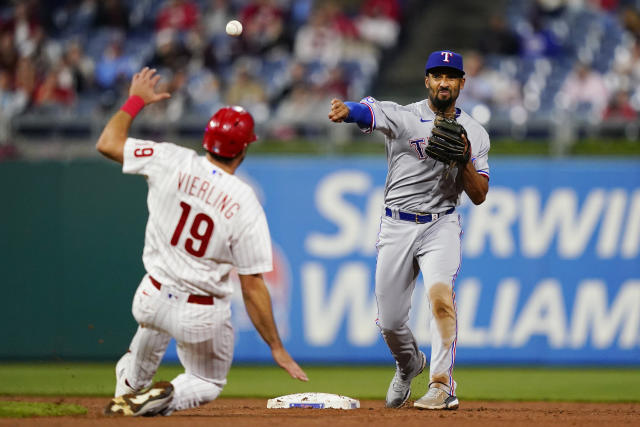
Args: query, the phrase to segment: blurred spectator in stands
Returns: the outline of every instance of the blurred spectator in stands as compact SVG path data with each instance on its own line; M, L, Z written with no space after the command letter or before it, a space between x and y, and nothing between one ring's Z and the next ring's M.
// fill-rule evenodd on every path
M0 70L0 148L1 154L5 151L3 147L11 143L12 136L11 133L11 120L17 115L24 111L28 101L27 95L22 91L17 91L12 88L12 74L6 70Z
M45 75L44 79L35 91L33 103L36 110L41 113L52 114L56 114L66 111L60 107L71 107L75 99L75 93L73 89L73 84L72 77L68 71L64 69L61 63L57 63Z
M489 28L479 37L478 50L484 54L511 55L517 55L520 51L520 42L517 33L510 29L503 15L499 14L493 14L489 20Z
M40 48L45 36L43 28L34 10L35 2L28 0L16 2L13 12L13 15L4 26L4 31L10 32L13 36L13 41L20 56L27 56L33 54Z
M126 4L121 0L101 0L97 2L97 7L94 20L94 25L98 27L106 27L120 30L125 32L129 30L130 26L129 19L129 10Z
M632 6L627 6L623 11L621 15L621 20L624 26L627 30L633 34L636 39L640 39L640 11Z
M51 21L52 27L59 33L63 35L72 35L76 36L83 35L90 31L94 22L97 6L97 0L76 0L64 2L62 7L57 8L52 12Z
M507 73L485 66L484 56L477 51L468 51L464 56L466 79L464 90L460 92L459 104L461 108L470 113L473 117L482 122L486 122L493 117L504 119L510 118L513 110L524 111L521 85L514 77Z
M334 98L345 99L349 98L349 87L344 70L341 66L337 66L328 70L327 80L322 83L320 90L330 99Z
M640 39L634 39L631 43L619 45L615 50L613 64L611 68L612 72L610 76L613 80L618 82L614 85L617 88L628 88L640 86Z
M623 90L619 90L612 97L603 113L603 120L620 121L634 121L638 116L638 112L631 107L630 98L628 92Z
M236 16L230 0L209 0L206 6L201 20L205 36L206 43L204 51L204 65L211 69L217 69L220 65L225 66L231 63L234 57L240 54L243 50L242 41L242 37L230 37L226 34L225 29L227 22Z
M620 0L591 0L590 3L599 9L606 12L613 12L617 11L620 5Z
M158 12L156 20L156 30L159 31L165 29L172 29L180 31L186 31L194 28L198 22L199 14L199 10L197 5L194 1L188 0L166 0L165 2Z
M595 118L601 118L608 101L608 91L602 75L598 72L592 69L588 64L582 63L578 63L567 77L558 95L559 106L563 109L573 111L575 115L584 119Z
M249 53L263 53L280 44L284 43L284 12L274 0L254 0L247 5L241 12L241 21L243 24L243 40Z
M327 97L316 87L308 86L296 86L291 93L278 107L271 122L271 132L273 136L279 139L290 139L311 134L324 125L326 114L323 114L323 106L326 105Z
M64 57L64 62L72 77L73 81L73 87L77 93L83 93L88 91L94 87L94 81L95 65L92 59L86 55L83 50L82 45L79 40L75 39L69 41Z
M474 51L464 54L464 67L466 74L466 80L464 88L460 93L459 103L461 108L471 113L474 107L479 104L491 106L493 99L494 93L489 76L490 72L484 68L484 62L482 56L477 52Z
M98 85L103 89L112 89L119 85L128 82L138 68L135 60L131 56L124 53L123 47L124 39L122 35L113 35L102 56L96 65L95 78Z
M206 4L201 20L208 38L225 35L225 30L227 22L233 18L234 14L229 0L209 0Z
M546 27L544 19L539 14L534 14L530 20L529 25L523 25L520 30L521 44L521 54L525 57L531 58L548 57L556 57L562 53L562 47L555 33Z
M186 67L190 58L190 54L179 38L177 31L167 28L156 33L155 38L155 51L153 56L148 63L150 67L158 69L166 68L174 71Z
M117 103L121 94L125 89L134 73L139 69L137 60L133 57L125 53L123 49L123 36L116 35L111 38L103 54L96 64L95 71L95 81L97 86L100 91L98 103L101 109L106 112L111 110Z
M294 55L297 60L307 64L321 64L325 66L332 67L336 66L341 58L342 50L342 37L329 20L326 8L321 7L314 10L311 15L308 23L302 26L295 37L294 46Z
M402 18L402 6L400 0L369 0L367 1L363 1L360 11L361 14L375 14L379 13L397 22L400 22Z
M541 17L552 17L559 16L566 8L567 4L567 0L536 0L533 6L533 13Z
M256 64L245 58L241 58L237 62L234 74L231 78L232 82L226 93L225 100L227 105L239 105L245 108L253 115L256 122L264 122L268 117L269 113L266 90L263 84L254 74Z
M314 0L296 0L291 2L288 24L291 25L292 33L295 33L303 24L307 22L312 12L314 4Z
M288 97L283 100L275 109L271 123L271 133L276 139L288 140L299 136L300 132L298 127L303 126L308 122L307 115L312 113L312 110L317 107L314 103L310 102L312 94L307 87L301 86L297 86L293 88Z
M346 11L344 3L332 0L322 3L328 24L340 35L340 49L338 52L338 62L349 65L352 69L357 69L360 81L369 81L377 71L381 53L380 48L372 42L361 37L355 24ZM336 64L327 63L328 68Z
M171 93L171 97L164 102L155 103L146 107L145 113L148 107L148 113L144 116L151 122L158 125L177 122L183 115L186 107L187 97L187 75L185 69L179 69L172 73L165 71L155 90Z
M297 61L293 61L288 65L287 70L278 86L274 89L274 93L271 99L272 107L276 107L284 100L289 97L298 86L306 87L310 84L307 79L308 73L306 65Z
M318 8L323 9L325 18L327 19L329 25L344 38L358 38L359 34L355 24L349 14L346 13L344 4L342 2L335 0L328 0L318 4Z
M188 62L190 69L202 67L204 64L205 51L207 47L207 39L204 27L199 23L195 28L187 32L182 39L183 41L182 45L187 53L187 58L185 58Z
M23 93L27 101L26 103L28 107L32 103L33 97L36 87L37 72L33 60L29 57L21 57L18 61L14 75L14 86L16 91Z
M239 105L244 107L249 110L252 104L256 104L265 103L267 99L265 89L263 85L254 75L249 65L241 64L237 67L232 83L227 90L226 99L227 104L234 105Z
M14 43L13 34L9 32L0 33L0 69L7 70L11 72L15 70L18 60L18 53L15 47Z
M191 73L188 77L186 92L188 96L188 103L192 112L205 117L209 117L222 106L220 82L215 74L205 68L198 68L195 72Z
M14 89L13 84L13 76L8 70L0 70L0 111L2 112L1 116L6 117L10 117L23 111L27 104L28 100L28 95L24 93L24 91Z
M355 24L359 34L363 39L368 41L383 49L390 48L396 44L400 29L399 23L400 11L400 7L397 1L391 0L376 0L364 2L360 14L355 20Z

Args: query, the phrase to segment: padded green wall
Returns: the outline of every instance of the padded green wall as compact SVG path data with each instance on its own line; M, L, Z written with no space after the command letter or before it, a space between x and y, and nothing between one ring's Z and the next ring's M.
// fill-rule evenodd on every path
M34 359L57 360L80 359L113 360L125 351L136 326L131 313L132 296L144 271L141 258L146 218L146 183L142 177L122 175L119 165L103 160L67 163L38 163L16 162L0 163L0 287L3 300L0 311L0 359Z

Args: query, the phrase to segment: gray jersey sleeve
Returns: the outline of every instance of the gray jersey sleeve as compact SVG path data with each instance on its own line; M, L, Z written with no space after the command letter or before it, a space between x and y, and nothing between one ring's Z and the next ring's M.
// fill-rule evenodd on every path
M479 174L484 175L488 179L490 178L488 158L488 154L490 146L489 137L486 131L483 130L482 134L480 138L480 142L479 147L477 152L473 152L472 162L476 170Z
M489 179L490 174L488 158L488 154L490 147L490 140L487 131L467 114L463 113L458 119L467 131L469 140L471 144L472 154L472 162L477 172Z
M378 101L371 96L364 98L359 102L368 107L372 115L372 124L370 128L361 128L362 132L369 133L377 129L390 139L399 139L401 135L405 130L405 125L403 122L403 115L402 111L407 108L391 101Z

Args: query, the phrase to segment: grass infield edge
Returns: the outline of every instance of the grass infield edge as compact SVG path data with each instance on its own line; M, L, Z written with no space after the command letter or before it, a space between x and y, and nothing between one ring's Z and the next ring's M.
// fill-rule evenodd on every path
M29 417L83 415L86 415L88 411L86 407L76 404L58 403L40 402L18 401L8 401L0 400L0 418L25 418Z

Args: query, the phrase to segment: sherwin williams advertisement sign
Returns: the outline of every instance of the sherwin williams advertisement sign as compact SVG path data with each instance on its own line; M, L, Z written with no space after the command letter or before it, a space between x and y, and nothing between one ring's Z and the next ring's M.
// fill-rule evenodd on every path
M461 363L529 363L640 364L640 162L566 161L503 159L491 161L491 188L486 202L478 208L465 199L458 211L463 217L463 268L455 284L459 321L457 361ZM252 159L242 166L239 174L254 186L266 210L274 243L274 271L266 277L272 292L274 312L286 346L295 358L305 362L391 362L391 356L375 324L377 313L374 292L375 244L379 227L386 169L385 159ZM270 352L248 320L238 288L232 311L236 334L235 361L270 361ZM419 278L412 305L411 326L423 349L429 346L428 302ZM175 349L171 348L166 356L176 358Z

